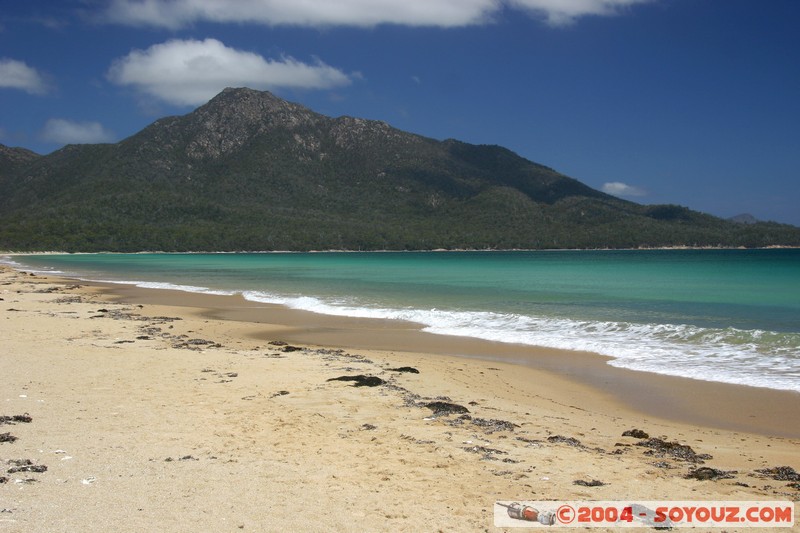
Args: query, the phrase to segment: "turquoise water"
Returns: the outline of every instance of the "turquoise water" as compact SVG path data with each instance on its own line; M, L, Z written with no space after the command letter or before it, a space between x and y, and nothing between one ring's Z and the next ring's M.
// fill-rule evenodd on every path
M588 350L614 357L610 364L633 369L725 382L800 391L800 250L685 250L629 251L296 253L243 254L129 254L18 256L6 260L28 268L92 279L201 292L242 293L246 298L329 314L413 320L435 334L466 336L574 350Z

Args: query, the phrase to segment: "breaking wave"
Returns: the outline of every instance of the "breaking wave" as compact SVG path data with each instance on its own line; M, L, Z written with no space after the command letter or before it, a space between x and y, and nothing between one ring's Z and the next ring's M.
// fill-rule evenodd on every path
M682 377L800 392L800 334L729 328L704 328L690 325L670 324L639 324L627 322L591 321L480 311L373 307L345 299L323 299L306 296L283 296L247 290L242 296L251 301L283 305L292 308L330 315L410 321L422 325L424 331L436 334L470 337L493 341L531 345L567 350L587 351L613 357L609 364L617 367Z

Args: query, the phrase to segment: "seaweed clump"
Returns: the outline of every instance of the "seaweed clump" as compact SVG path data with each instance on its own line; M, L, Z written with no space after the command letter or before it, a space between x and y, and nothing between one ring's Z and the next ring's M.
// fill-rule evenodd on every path
M687 479L694 479L704 481L708 480L729 479L733 478L737 471L725 471L708 467L701 467L692 470L684 477Z
M385 384L386 382L382 379L375 376L355 375L353 376L342 376L328 379L327 381L354 381L353 387L360 387L364 386L373 387Z
M800 473L796 472L792 467L786 466L780 466L778 467L759 469L755 472L762 474L779 481L800 481Z
M585 447L578 439L571 437L567 437L560 435L555 435L547 438L547 441L551 443L563 443L568 445L574 447L584 448Z
M712 456L708 454L697 454L690 446L681 444L677 442L668 442L658 438L651 438L635 444L638 446L643 446L651 449L645 454L650 455L656 455L662 457L666 455L679 459L695 463L703 463L705 460L712 459Z
M649 438L649 434L642 430L638 429L632 429L623 432L621 436L627 436L639 439L645 439Z
M458 404L442 401L436 401L425 404L424 406L432 410L434 416L444 416L452 414L456 414L469 413L469 410L465 407Z

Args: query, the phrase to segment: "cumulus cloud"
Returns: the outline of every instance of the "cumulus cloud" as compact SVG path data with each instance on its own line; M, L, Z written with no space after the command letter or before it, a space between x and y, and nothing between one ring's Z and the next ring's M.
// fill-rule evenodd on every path
M621 182L608 182L603 184L602 191L608 194L620 197L637 197L646 196L647 192L643 189L638 187L629 185Z
M239 0L233 2L222 2L218 0L112 0L104 15L106 21L136 26L151 26L178 29L200 21L223 23L250 23L268 25L288 25L312 27L339 26L373 27L382 24L392 24L410 26L457 27L486 24L504 9L523 10L543 18L552 26L568 25L584 15L613 15L623 8L656 0L398 0Z
M298 61L290 57L283 57L279 60L266 59L257 54L228 47L217 39L200 40L173 40L152 46L145 50L135 50L114 62L108 72L108 79L116 84L134 87L144 93L169 103L179 105L198 105L206 102L227 86L245 86L256 89L294 88L323 89L351 84L351 78L341 71L318 60L311 64Z
M382 24L394 24L414 26L429 26L456 27L483 23L489 15L500 8L502 0L305 0L238 0L234 2L221 2L217 0L113 0L105 14L106 20L131 25L168 27L173 29L183 27L199 21L249 23L270 25L327 26L341 25L370 27Z
M0 61L0 88L6 88L19 89L27 92L31 94L43 94L47 93L49 88L43 76L36 69L29 66L23 62L3 57Z
M55 118L47 121L41 133L41 138L46 141L61 144L83 144L112 142L115 137L113 133L106 129L98 122L78 122Z
M617 14L621 9L638 4L648 3L655 0L507 0L508 5L525 10L544 18L550 26L561 26L573 23L579 18L585 16L607 16Z

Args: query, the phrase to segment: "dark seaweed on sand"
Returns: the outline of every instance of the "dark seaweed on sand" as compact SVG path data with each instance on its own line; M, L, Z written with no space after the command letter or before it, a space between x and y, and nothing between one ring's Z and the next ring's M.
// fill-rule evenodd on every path
M327 381L354 381L353 386L358 387L364 386L373 387L385 384L385 381L378 377L374 376L355 375L353 376L342 376L328 379Z
M792 467L786 466L780 466L778 467L759 469L756 472L767 476L773 479L781 481L800 481L800 473L796 472Z
M453 403L441 401L435 401L425 404L424 406L432 410L434 416L468 413L470 412L466 407Z
M12 443L19 439L18 438L14 436L7 432L8 433L4 433L0 434L0 443L7 442Z
M649 438L649 434L642 430L638 429L632 429L623 432L621 436L628 436L639 439L645 439Z
M21 472L27 472L42 473L47 471L47 466L43 465L25 465L21 466L11 467L8 471L9 474Z
M411 373L418 374L420 373L418 369L412 367L406 366L402 367L394 368L388 370L396 372L407 373Z
M471 422L489 432L508 430L506 431L512 431L516 428L520 427L519 425L509 421L494 419L473 418Z
M591 487L604 486L608 484L598 480L593 480L588 481L579 479L573 481L573 484L587 487Z
M572 437L567 437L559 435L547 437L547 441L551 443L563 443L573 447L578 447L582 448L585 447L579 440Z
M708 480L729 479L734 478L734 474L739 473L736 471L725 471L708 467L702 467L693 469L684 477L687 479L694 479L704 481Z
M509 453L502 450L476 445L477 446L464 447L463 450L473 453L479 453L487 455L498 454L506 455Z
M295 346L289 345L283 345L283 347L282 351L285 352L289 352L302 351L303 348Z
M0 415L0 425L7 424L24 423L28 423L32 422L32 417L26 413L22 415L16 415L10 416L4 415Z
M678 459L696 463L701 463L705 460L713 458L708 454L697 454L690 446L681 444L677 442L668 442L658 438L652 438L636 443L636 445L651 448L648 454L661 456L668 455Z

